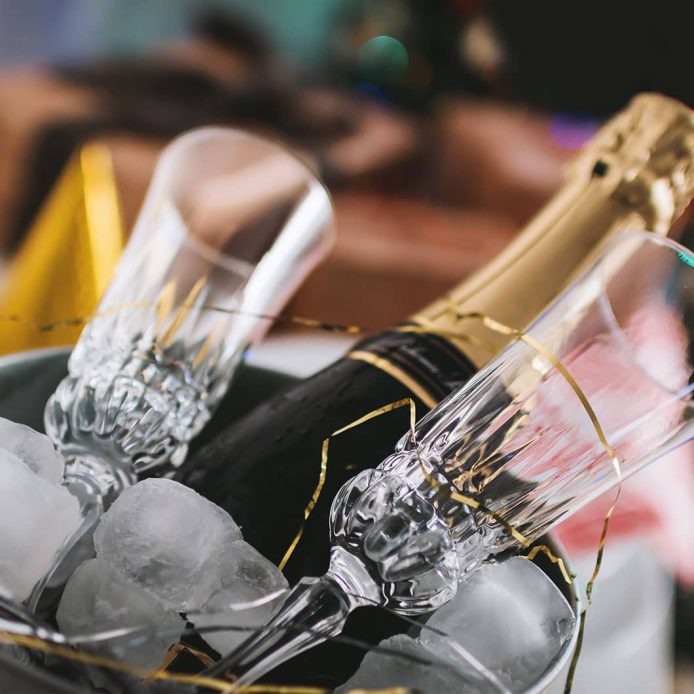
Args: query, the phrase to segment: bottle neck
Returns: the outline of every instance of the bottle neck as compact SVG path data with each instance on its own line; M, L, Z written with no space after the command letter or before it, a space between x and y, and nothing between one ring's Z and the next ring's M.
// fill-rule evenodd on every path
M438 332L461 334L459 339L451 336L447 338L479 368L506 345L507 338L490 332L477 319L458 320L457 315L472 312L483 313L507 325L521 329L531 321L589 262L604 239L625 230L654 230L664 233L672 222L672 209L633 209L605 190L608 184L602 178L586 183L574 181L565 186L511 244L490 263L444 297L413 317L415 323Z
M694 114L688 107L659 95L645 94L636 98L629 107L606 124L574 161L568 182L501 254L447 295L413 317L412 321L439 334L446 333L448 339L479 368L504 347L509 338L491 333L476 319L461 320L458 315L471 312L481 313L520 330L539 314L575 277L593 258L604 240L621 231L642 229L665 235L694 192L694 168L691 144L694 139Z
M400 326L357 345L347 358L367 363L392 377L429 409L468 380L473 373L504 349L510 338L488 330L479 319L481 314L514 328L523 329L593 260L604 240L623 230L646 230L665 235L694 193L694 112L678 102L656 94L644 94L635 98L627 109L607 123L573 162L568 182L500 255L456 288ZM477 314L477 318L462 318L467 313Z

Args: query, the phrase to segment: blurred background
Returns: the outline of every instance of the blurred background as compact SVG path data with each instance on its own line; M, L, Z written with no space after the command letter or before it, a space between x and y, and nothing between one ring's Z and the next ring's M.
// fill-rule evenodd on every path
M111 234L109 249L122 242L138 212L160 149L184 130L207 124L233 124L287 142L315 166L332 191L340 233L334 252L302 289L290 312L330 322L379 328L402 319L448 289L497 253L560 185L565 164L602 122L641 90L661 91L694 106L690 3L662 0L657 5L594 1L513 3L489 0L0 0L0 251L5 311L23 309L54 320L88 313L108 276L85 273L85 239ZM585 659L575 692L693 691L694 603L688 584L694 581L683 546L694 554L694 470L689 452L674 483L692 491L678 506L660 498L657 513L613 538L589 624ZM305 376L346 350L345 337L279 331L250 358ZM119 220L85 218L70 191L87 182L83 148L95 145L108 154L106 168L90 176L110 176L120 208ZM4 326L0 346L3 352L69 339L11 335ZM684 219L675 233L687 242L693 232ZM590 555L584 544L573 548L579 565Z

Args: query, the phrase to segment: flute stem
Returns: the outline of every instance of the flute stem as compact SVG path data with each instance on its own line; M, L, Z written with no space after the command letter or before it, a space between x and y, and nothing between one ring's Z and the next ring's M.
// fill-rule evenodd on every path
M285 661L341 632L349 613L360 604L359 600L348 595L329 573L320 578L303 578L293 589L279 612L261 629L204 674L211 676L220 676L227 673L234 677L234 682L239 685L250 684Z

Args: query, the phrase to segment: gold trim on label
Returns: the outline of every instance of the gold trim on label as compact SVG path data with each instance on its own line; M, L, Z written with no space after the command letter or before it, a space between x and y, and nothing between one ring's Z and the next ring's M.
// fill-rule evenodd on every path
M361 350L357 350L347 353L346 358L362 361L381 370L398 381L408 389L425 405L431 409L438 405L438 400L418 382L402 370L383 357L380 357L370 352Z

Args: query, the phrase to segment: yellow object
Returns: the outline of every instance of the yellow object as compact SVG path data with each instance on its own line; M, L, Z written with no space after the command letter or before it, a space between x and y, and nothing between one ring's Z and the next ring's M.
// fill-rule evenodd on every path
M83 326L78 324L60 326L50 331L41 331L37 326L89 316L95 309L110 280L123 248L124 236L117 192L110 154L107 148L96 143L85 146L71 159L41 210L9 269L6 285L0 296L0 354L48 346L71 345L77 341Z

